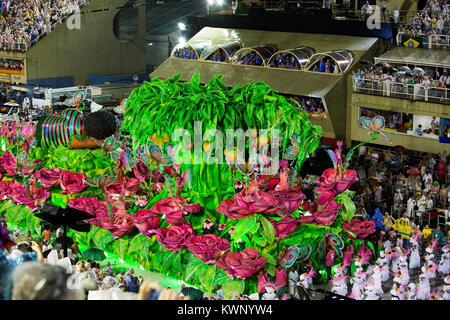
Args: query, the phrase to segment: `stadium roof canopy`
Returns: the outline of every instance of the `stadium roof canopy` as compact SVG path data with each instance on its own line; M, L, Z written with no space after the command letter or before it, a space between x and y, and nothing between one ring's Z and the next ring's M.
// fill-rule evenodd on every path
M400 46L398 46L380 56L375 58L375 62L385 61L390 63L407 64L421 66L426 66L441 67L450 68L450 56L447 51L443 50L434 50L418 48L411 48Z
M200 81L203 85L208 82L215 76L222 74L224 83L229 87L233 87L237 85L243 85L252 81L262 81L280 93L301 95L317 97L324 97L328 91L332 89L341 79L340 75L282 69L280 68L265 68L254 66L240 65L236 65L198 60L181 59L169 58L151 74L151 78L156 77L161 79L170 78L180 72L180 81L189 81L196 70L200 72Z

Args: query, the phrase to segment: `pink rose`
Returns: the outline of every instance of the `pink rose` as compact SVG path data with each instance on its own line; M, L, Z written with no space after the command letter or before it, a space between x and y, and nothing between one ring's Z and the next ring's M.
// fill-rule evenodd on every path
M325 205L333 200L335 196L335 193L331 191L327 190L325 190L321 192L316 202L319 205Z
M370 220L366 220L362 221L358 219L354 218L349 222L344 222L343 225L343 229L347 231L349 231L356 234L356 238L361 239L363 239L376 231L374 230L376 230L374 221ZM354 239L353 235L348 234L350 238Z
M44 168L39 170L34 173L35 177L39 180L42 186L46 188L52 188L58 186L60 183L60 177L62 170L58 168L52 169L46 168Z
M75 173L68 171L62 171L60 177L60 184L61 188L63 191L63 193L74 194L79 193L85 189L89 185L83 180L87 176L83 173Z
M143 234L149 236L155 233L160 223L161 218L160 214L151 209L143 209L138 211L134 215L134 224L139 230Z
M273 225L275 229L275 236L279 238L279 239L283 239L287 237L288 235L294 231L296 227L300 224L298 220L288 217L286 217L279 221L276 221L272 219L268 219Z
M191 213L199 212L201 208L198 203L192 204L185 203L185 199L164 198L159 201L153 206L153 210L161 214L166 214L165 219L167 223L174 225L178 225L182 224L184 219L184 215Z
M13 183L13 181L0 181L0 200L2 200L6 197L11 194L10 190L11 186Z
M312 215L307 216L303 216L298 219L300 222L305 223L321 225L331 225L337 217L337 214L342 205L337 203L336 201L333 201L324 206L319 206L316 212L313 212Z
M350 185L358 181L357 175L354 170L346 170L341 177L339 176L336 169L330 168L324 171L322 175L316 179L316 183L320 183L320 188L317 190L320 194L321 190L328 190L333 192L337 194L341 193L350 187Z
M36 124L31 123L31 124L26 125L22 127L20 132L22 137L24 140L31 136L35 131L36 127Z
M207 264L212 264L226 251L230 250L231 246L229 242L225 239L219 237L219 236L211 234L208 234L200 236L195 236L189 239L186 243L186 247L196 256Z
M247 248L242 251L238 252L230 252L226 253L219 258L216 262L216 266L226 271L227 274L232 278L246 279L248 277L252 275L260 269L265 266L266 262L265 258L260 256L260 253L256 250L252 248Z
M105 192L111 195L124 195L126 191L125 192L125 188L122 183L116 181L116 182L113 183L107 186L105 186Z
M79 197L81 198L70 199L67 205L78 210L86 212L92 215L95 215L96 210L99 203L98 199L95 197L90 198L86 197Z
M186 241L196 234L193 229L190 225L183 224L181 225L173 225L167 228L159 228L156 232L156 240L169 250L176 252L180 251L186 247Z

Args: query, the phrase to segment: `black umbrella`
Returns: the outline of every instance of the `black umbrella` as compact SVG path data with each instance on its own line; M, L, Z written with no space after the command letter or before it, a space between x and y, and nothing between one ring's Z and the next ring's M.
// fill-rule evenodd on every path
M203 293L202 291L192 287L186 287L182 289L181 292L184 296L189 296L191 300L202 300L204 295L204 291Z
M63 249L64 257L67 257L67 247L72 246L74 242L71 238L67 237L67 227L81 232L89 232L90 228L90 224L82 221L93 217L87 213L70 207L63 209L54 205L48 204L50 203L45 203L40 213L36 213L35 216L55 225L62 225L64 232L64 236L59 237L51 244L55 249L59 250Z
M70 247L74 244L74 240L72 238L65 236L61 236L57 238L51 243L53 249L58 250L63 250L64 248L64 239L66 242L66 248L69 247Z

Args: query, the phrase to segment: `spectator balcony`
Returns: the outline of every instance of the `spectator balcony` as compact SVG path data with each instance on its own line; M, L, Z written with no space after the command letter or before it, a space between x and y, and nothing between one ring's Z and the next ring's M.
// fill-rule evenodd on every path
M406 35L408 33L402 32L398 32L396 38L396 42L398 46L414 47L418 47L430 49L443 50L449 50L450 46L450 35L440 35L434 34L430 35L419 33L411 37Z
M449 104L450 93L448 88L444 87L434 87L418 84L411 84L387 81L367 79L363 78L353 78L352 81L354 94L355 93L380 96L426 102L444 104Z

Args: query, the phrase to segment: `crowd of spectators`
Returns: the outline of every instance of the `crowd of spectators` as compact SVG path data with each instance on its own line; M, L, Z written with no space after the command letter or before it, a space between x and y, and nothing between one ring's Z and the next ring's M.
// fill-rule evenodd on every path
M179 48L174 51L173 55L178 58L187 59L195 59L195 60L199 59L199 57L197 53L193 48L189 47L185 47L183 48Z
M447 35L450 30L449 27L449 8L446 0L429 0L424 9L416 14L406 26L400 28L399 32L404 32L404 36L412 37L424 35L430 36L443 35ZM442 40L446 43L445 39Z
M370 68L365 70L359 70L353 73L353 78L355 82L355 88L357 92L379 95L387 95L387 91L392 96L414 100L424 100L425 96L425 90L427 90L429 102L435 102L444 103L448 101L448 88L450 88L450 78L445 70L441 75L438 71L430 72L411 73L403 71L399 71L394 68Z
M295 100L302 109L303 110L309 114L325 114L325 110L322 99L320 98L314 98L305 96L291 95L284 94L283 96L287 98ZM291 103L296 106L298 106L293 102Z
M377 208L384 212L409 219L409 221L423 226L425 217L430 221L440 215L444 217L446 223L445 230L447 235L450 230L450 221L447 210L450 199L450 182L446 176L450 176L450 163L445 151L438 155L408 151L376 150L362 145L359 149L359 154L355 156L354 163L359 180L356 190L358 194L359 203L366 213L371 213ZM440 220L435 220L438 225Z
M219 62L224 62L228 63L232 62L230 60L232 59L236 52L237 51L232 49L228 50L225 50L221 48L217 49L212 55L209 56L207 60Z
M250 52L242 56L237 59L236 64L240 64L258 66L262 66L264 65L264 61L261 56L257 53L253 51Z
M2 0L0 3L0 40L3 44L3 48L10 50L13 44L21 44L28 45L34 40L50 31L54 25L60 23L71 14L73 13L76 8L88 2L88 0Z
M313 65L312 71L318 72L333 73L339 74L340 72L339 67L334 60L327 58L329 59L322 58L322 59Z
M299 61L296 56L292 54L280 53L271 59L269 66L275 68L281 68L297 70L303 69Z
M22 71L24 67L24 63L23 60L7 59L3 58L1 59L0 60L0 69L7 70Z

